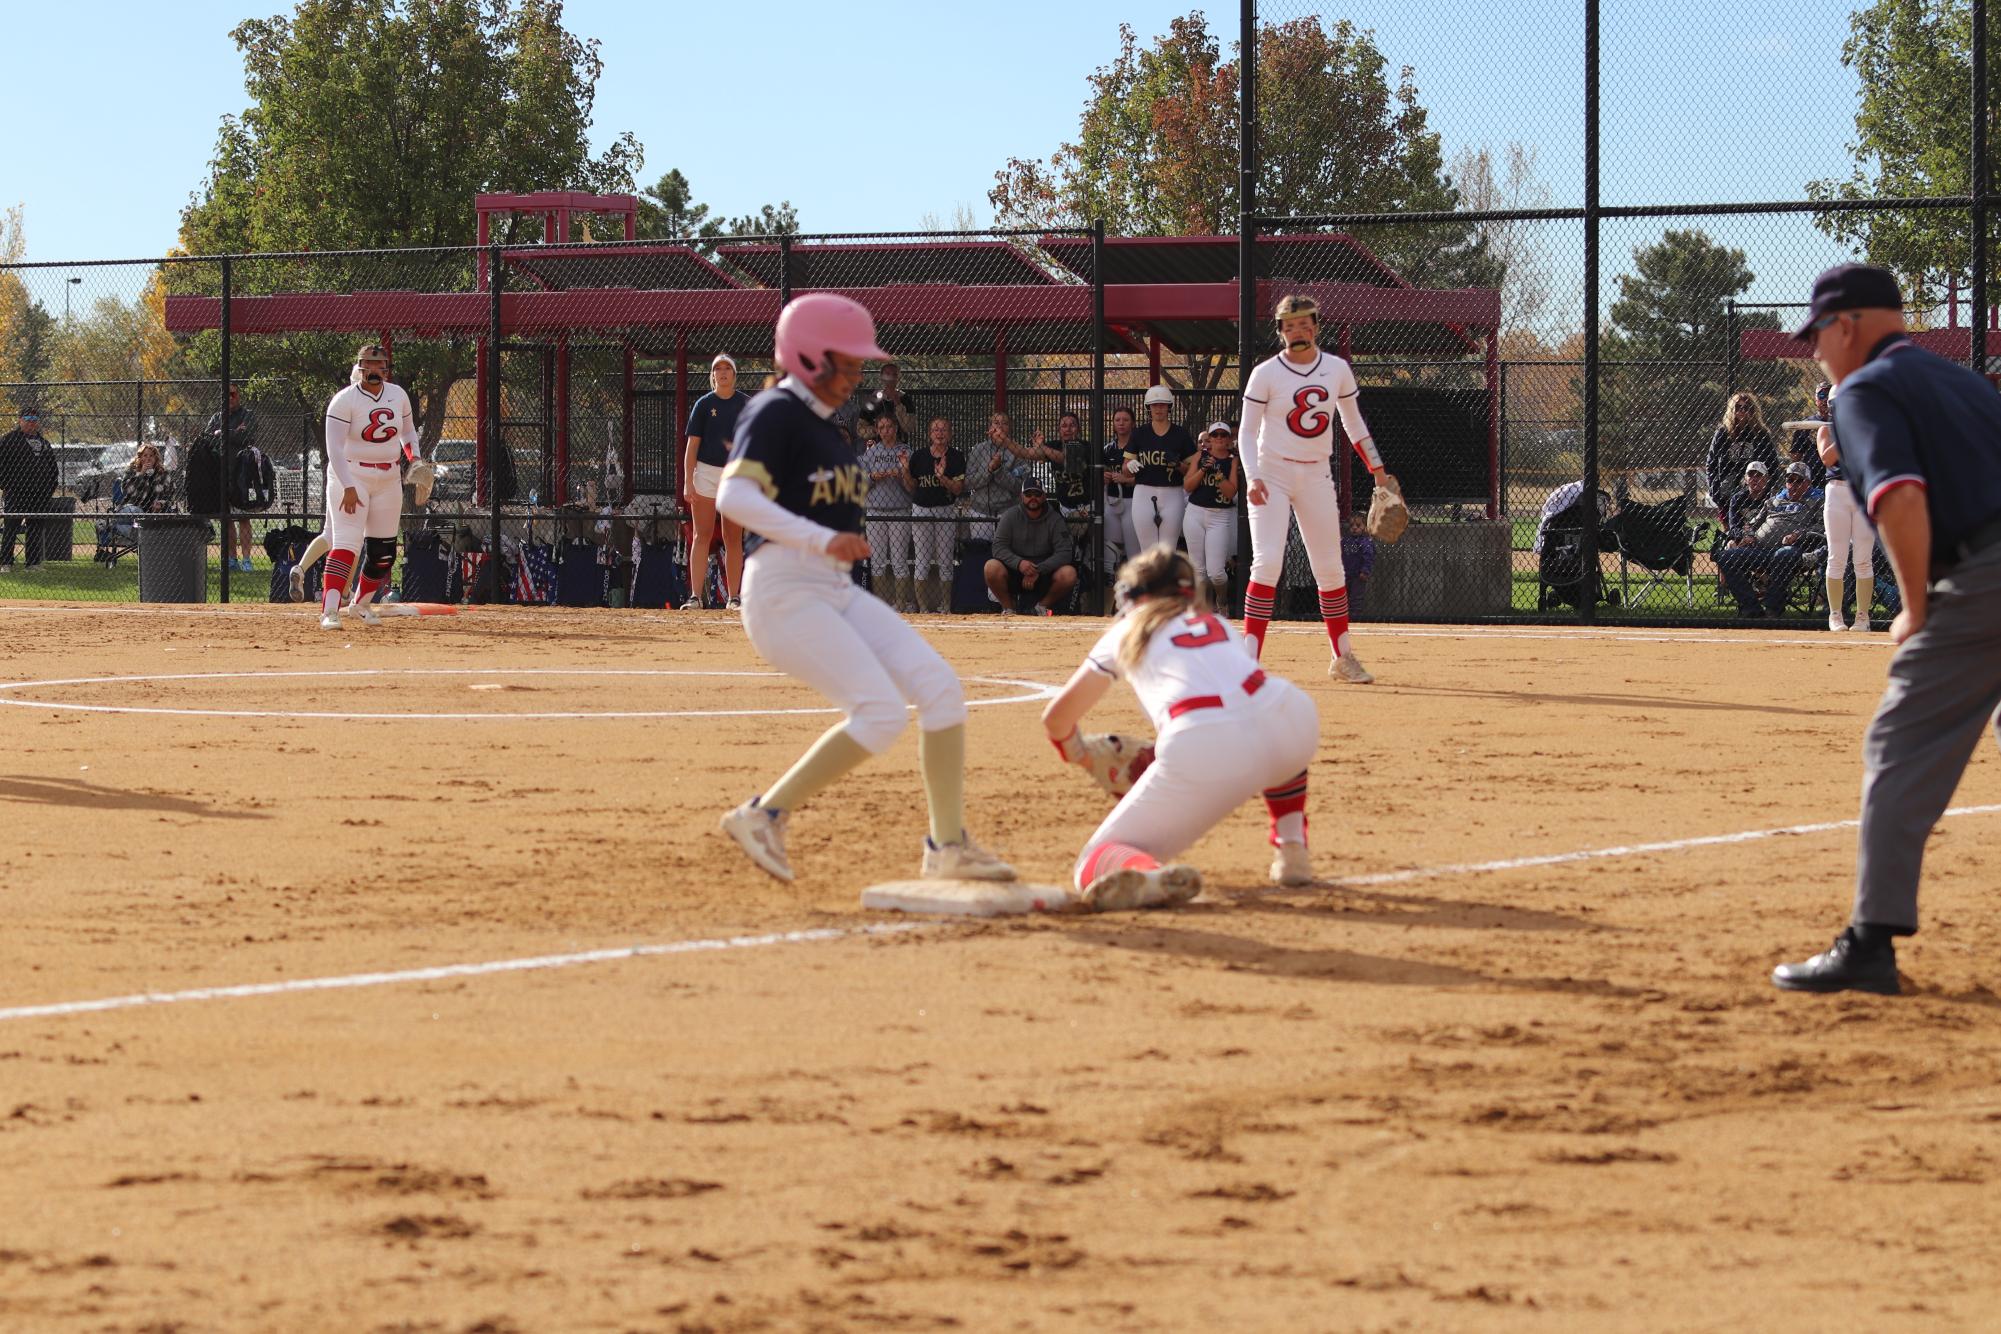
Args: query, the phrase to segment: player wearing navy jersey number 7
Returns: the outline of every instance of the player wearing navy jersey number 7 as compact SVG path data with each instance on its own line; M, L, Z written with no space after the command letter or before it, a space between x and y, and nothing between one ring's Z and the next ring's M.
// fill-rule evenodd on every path
M824 734L776 783L723 817L721 827L760 868L785 881L794 878L783 839L789 814L868 758L889 749L906 724L905 700L917 707L921 731L919 753L930 814L921 872L927 879L1013 879L1013 869L973 842L962 825L966 710L959 678L932 647L887 605L853 583L849 566L871 553L861 531L869 478L832 417L859 385L864 359L883 357L868 310L846 297L814 292L788 302L776 326L776 358L786 377L756 397L743 412L717 498L719 512L748 531L742 621L752 643L766 660L839 704L845 718Z
M1359 407L1359 390L1350 364L1318 347L1318 306L1311 298L1294 295L1281 299L1275 312L1286 351L1257 365L1246 380L1240 436L1253 554L1245 601L1245 633L1261 652L1283 565L1291 521L1295 514L1318 589L1320 608L1333 651L1329 672L1339 680L1362 685L1374 681L1349 645L1348 600L1342 557L1339 500L1331 475L1335 415L1338 411L1348 436L1379 485L1398 485L1385 469Z
M1089 752L1077 725L1118 679L1126 679L1158 732L1154 759L1087 841L1073 872L1085 905L1102 910L1167 905L1193 898L1201 883L1193 867L1161 864L1194 843L1244 801L1262 794L1271 818L1272 879L1295 886L1313 879L1306 839L1307 769L1318 745L1318 712L1305 692L1261 668L1242 638L1207 606L1188 556L1162 543L1125 564L1115 590L1121 617L1102 636L1043 716L1045 730L1066 762L1083 763Z

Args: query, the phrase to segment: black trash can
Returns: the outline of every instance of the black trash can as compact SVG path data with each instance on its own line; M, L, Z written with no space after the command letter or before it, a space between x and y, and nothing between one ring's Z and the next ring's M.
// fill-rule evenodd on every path
M137 518L138 540L139 598L143 603L200 603L205 602L210 526L206 519L177 515L141 515Z
M43 519L39 521L42 525L43 560L69 562L73 560L74 518L77 502L73 496L53 497L48 507L49 511L68 517Z

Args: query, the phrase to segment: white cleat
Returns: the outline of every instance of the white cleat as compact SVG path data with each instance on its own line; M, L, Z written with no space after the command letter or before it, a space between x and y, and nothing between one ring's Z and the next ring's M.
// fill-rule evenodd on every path
M1857 620L1848 628L1850 632L1863 633L1869 633L1872 629L1870 618L1858 616Z
M1375 679L1360 662L1358 657L1351 648L1347 654L1336 656L1330 663L1329 674L1343 683L1364 685L1373 684Z
M357 613L364 624L372 626L380 626L383 622L371 603L359 601L350 605L349 609Z
M1837 613L1829 617L1828 626L1829 632L1845 632L1850 628Z
M339 611L330 611L323 613L319 623L321 628L336 630L342 628L342 620Z
M976 844L969 835L963 833L959 842L937 845L926 837L922 862L921 877L928 880L966 880L1011 881L1017 877L1014 868L989 851Z
M725 814L720 821L720 830L732 839L757 866L782 882L793 882L794 874L787 858L784 839L788 813L781 813L775 816L756 805L753 799Z
M1275 845L1273 861L1270 870L1270 879L1279 886L1294 887L1310 885L1315 881L1308 846L1302 842L1283 842Z
M305 602L305 569L295 566L289 573L289 591L292 602Z
M1121 868L1098 876L1083 892L1079 905L1087 912L1112 912L1180 906L1195 898L1203 888L1200 873L1191 866L1176 864L1154 869Z

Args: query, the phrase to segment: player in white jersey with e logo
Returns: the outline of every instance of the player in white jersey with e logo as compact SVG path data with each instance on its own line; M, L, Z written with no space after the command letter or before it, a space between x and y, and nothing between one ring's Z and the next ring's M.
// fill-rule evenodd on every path
M1286 351L1255 366L1245 385L1240 444L1246 482L1253 556L1245 600L1245 635L1255 643L1260 657L1283 566L1291 520L1295 513L1318 589L1320 610L1334 653L1329 672L1341 681L1366 685L1374 681L1349 645L1348 600L1341 551L1341 515L1331 471L1335 413L1339 414L1351 442L1379 484L1397 485L1385 469L1359 408L1359 389L1349 362L1318 347L1318 307L1311 298L1295 295L1282 298L1275 312Z
M403 460L418 457L419 441L407 393L388 379L389 358L383 346L370 344L357 351L350 384L332 397L325 416L325 443L329 474L326 536L330 545L323 578L323 628L339 629L342 594L359 566L354 608L367 625L381 623L368 601L392 574L401 514Z

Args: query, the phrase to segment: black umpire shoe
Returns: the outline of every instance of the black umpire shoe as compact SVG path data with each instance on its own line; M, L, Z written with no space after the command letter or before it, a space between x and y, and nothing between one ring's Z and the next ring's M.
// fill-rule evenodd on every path
M1855 990L1887 995L1899 994L1900 986L1893 943L1886 939L1876 943L1865 942L1851 926L1839 935L1828 950L1801 963L1781 965L1774 969L1772 979L1777 987L1785 990L1824 993Z

